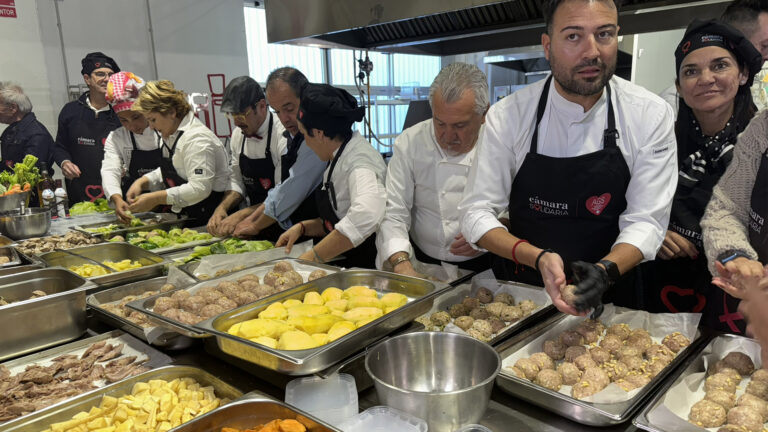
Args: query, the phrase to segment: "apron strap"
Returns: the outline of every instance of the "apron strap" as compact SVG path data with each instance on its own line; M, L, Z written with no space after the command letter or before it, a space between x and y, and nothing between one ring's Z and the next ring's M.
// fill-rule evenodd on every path
M271 144L271 140L273 125L273 119L271 111L269 114L269 121L267 137L267 141L265 151L265 158L271 159L271 152L270 148ZM242 157L244 154L245 145L246 141L246 137L243 133L243 137L241 147L241 151L240 156Z
M185 131L181 130L178 135L174 143L172 148L168 146L164 140L163 139L162 147L165 147L168 152L169 156L171 160L175 153L175 149L178 142L182 136L184 132Z
M337 209L336 196L334 186L331 180L332 174L335 168L337 162L351 138L351 136L343 142L338 151L331 162L327 177L324 183L323 182L323 187L329 195L334 211Z
M136 151L138 150L135 138L135 136L133 132L128 132L130 133L130 137L132 144L133 150Z

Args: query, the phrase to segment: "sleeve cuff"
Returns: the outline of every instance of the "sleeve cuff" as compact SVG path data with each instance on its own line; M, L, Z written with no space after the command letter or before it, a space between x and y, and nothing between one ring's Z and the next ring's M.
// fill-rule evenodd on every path
M497 218L492 215L488 214L477 217L474 221L468 222L466 227L461 230L470 245L477 250L484 250L477 246L477 242L488 232L493 229L502 228L506 231L508 230Z
M335 226L335 229L348 238L355 248L364 242L366 238L361 235L361 234L354 225L354 224L345 217L338 222Z
M638 222L626 227L620 232L618 237L614 244L614 246L620 243L625 243L637 247L643 255L645 261L653 260L662 244L664 237L664 233L659 231L656 226L645 222Z

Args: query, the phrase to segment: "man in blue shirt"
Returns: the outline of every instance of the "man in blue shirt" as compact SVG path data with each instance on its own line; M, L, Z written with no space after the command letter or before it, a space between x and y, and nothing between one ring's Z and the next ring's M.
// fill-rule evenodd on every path
M327 163L320 160L314 152L305 145L303 136L299 132L296 118L302 89L308 81L299 70L289 67L284 67L275 70L268 76L266 84L266 95L268 103L286 129L284 136L288 143L286 152L281 158L282 182L269 191L267 198L253 213L236 226L233 235L237 237L255 236L276 222L284 229L289 229L294 223L318 217L313 192L320 183Z

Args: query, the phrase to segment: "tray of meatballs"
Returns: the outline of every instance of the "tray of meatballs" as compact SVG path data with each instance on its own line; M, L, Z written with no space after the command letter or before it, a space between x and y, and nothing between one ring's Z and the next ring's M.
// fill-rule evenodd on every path
M645 430L657 432L673 431L694 432L704 430L722 432L763 432L768 420L768 370L761 369L759 344L754 340L732 335L720 335L712 339L697 356L693 357L678 373L676 377L645 409L634 421L635 425Z
M700 344L700 335L697 328L701 314L655 314L616 307L608 303L600 320L589 320L582 317L558 315L546 323L497 348L502 356L502 368L496 383L506 392L580 423L596 426L605 426L622 422L635 412L650 393L672 370L691 353L690 343Z
M146 315L150 324L169 328L185 336L195 338L209 337L211 335L194 327L195 324L242 306L276 294L303 283L324 277L340 270L339 268L295 259L284 259L269 262L190 286L159 294L127 303L127 307Z

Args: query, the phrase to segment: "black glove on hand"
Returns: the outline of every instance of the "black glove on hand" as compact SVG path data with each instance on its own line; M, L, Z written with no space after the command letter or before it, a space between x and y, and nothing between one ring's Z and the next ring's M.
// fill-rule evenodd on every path
M608 275L605 269L595 264L589 263L582 261L576 261L571 264L574 283L576 285L574 307L581 312L583 312L596 307L602 303L602 297L604 293L610 286Z

